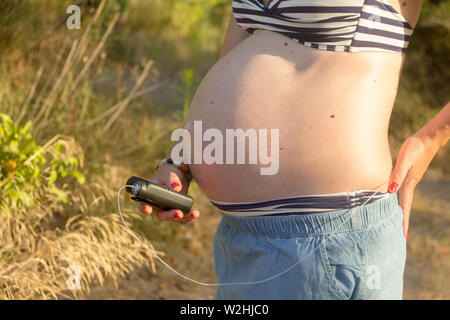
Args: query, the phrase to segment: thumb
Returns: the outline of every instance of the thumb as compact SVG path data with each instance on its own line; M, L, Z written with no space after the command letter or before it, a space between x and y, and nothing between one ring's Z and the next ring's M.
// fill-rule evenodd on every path
M182 190L182 186L181 181L179 177L176 173L172 172L169 174L168 181L165 183L173 190L179 192Z
M388 192L393 193L397 191L404 181L407 174L411 166L409 162L405 160L407 159L406 158L403 153L401 149L397 157L396 162L394 169L391 174L388 188Z

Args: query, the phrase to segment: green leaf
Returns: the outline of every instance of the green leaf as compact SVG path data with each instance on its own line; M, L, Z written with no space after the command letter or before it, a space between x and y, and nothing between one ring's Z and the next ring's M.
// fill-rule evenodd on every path
M66 162L67 167L70 167L71 165L75 166L79 166L79 162L77 158L75 156L71 156L71 158L70 156Z
M54 184L54 183L57 179L58 175L56 171L54 170L52 170L49 176L48 182L48 186L50 186Z
M13 190L11 191L13 202L13 206L16 206L19 201L21 197L21 192L18 190Z
M55 146L54 150L58 153L60 153L64 151L64 145L60 143L59 143Z
M35 142L33 138L27 138L23 140L20 146L21 152L21 153L26 155L31 154L33 153L33 149L36 147Z
M7 216L11 216L11 212L10 209L3 204L0 204L0 211L1 211L7 215Z
M39 166L34 166L33 171L33 175L31 175L35 178L39 176L41 171Z
M50 193L55 195L62 200L63 203L67 203L67 193L62 190L58 188L54 187L53 186L50 190Z
M10 142L8 148L6 149L10 150L8 151L14 154L18 154L20 153L19 148L19 142L16 140L14 140Z
M70 171L69 174L70 175L76 178L80 184L80 185L84 185L85 183L85 179L84 175L80 172L76 170L72 171Z
M4 131L6 136L8 136L12 134L15 130L14 124L11 118L6 114L2 113L1 112L0 117L2 120L2 125L5 131Z
M65 170L64 166L60 166L59 168L59 172L60 172L62 178L65 178L66 177L68 173L66 169Z
M22 129L22 132L25 136L26 134L31 132L32 125L32 121L28 121Z

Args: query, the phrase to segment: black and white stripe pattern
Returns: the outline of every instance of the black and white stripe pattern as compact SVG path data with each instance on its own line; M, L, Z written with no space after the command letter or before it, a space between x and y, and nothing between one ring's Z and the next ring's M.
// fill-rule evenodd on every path
M368 190L360 190L358 191L347 192L319 195L312 195L278 199L259 202L243 202L233 203L210 200L211 203L219 209L221 213L236 216L257 216L280 215L290 215L316 213L321 213L345 209L350 209L364 204L368 204L388 196L390 194Z
M306 46L322 50L355 52L364 51L386 51L405 52L409 42L413 29L406 19L385 0L269 0L268 7L265 7L262 0L232 0L233 13L238 24L252 34L257 29L265 29L281 33Z

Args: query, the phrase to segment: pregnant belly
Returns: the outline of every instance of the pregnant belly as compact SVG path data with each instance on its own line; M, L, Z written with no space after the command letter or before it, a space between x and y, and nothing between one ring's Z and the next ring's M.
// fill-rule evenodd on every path
M202 159L189 166L199 186L210 199L230 202L255 201L309 194L320 194L365 189L385 191L392 164L387 137L388 122L395 96L402 59L401 55L388 53L361 53L355 54L330 52L303 47L284 36L268 31L257 31L217 62L203 79L192 101L186 124L191 133L197 149L192 148L192 154L201 150ZM245 140L244 163L238 163L240 149L238 140L226 139L229 133L237 133L236 129L241 129L251 137ZM214 155L215 162L205 161L205 154ZM211 147L213 140L221 146L211 153Z

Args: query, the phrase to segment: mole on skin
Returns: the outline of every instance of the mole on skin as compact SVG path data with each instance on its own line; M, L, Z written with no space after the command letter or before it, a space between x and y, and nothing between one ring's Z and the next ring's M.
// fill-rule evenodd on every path
M329 116L332 118L335 118L335 115L333 114Z

